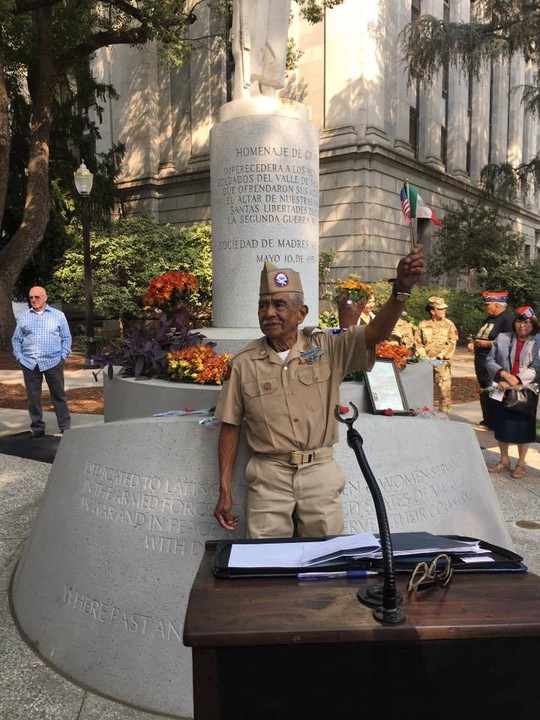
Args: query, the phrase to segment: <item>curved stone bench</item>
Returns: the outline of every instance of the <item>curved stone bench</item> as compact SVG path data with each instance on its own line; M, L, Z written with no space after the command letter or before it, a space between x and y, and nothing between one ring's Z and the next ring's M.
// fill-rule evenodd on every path
M212 517L218 492L217 429L201 426L195 416L175 418L152 418L77 427L63 435L36 520L15 573L12 595L16 618L30 645L48 662L65 675L102 694L143 709L178 717L192 716L191 653L182 643L183 624L189 591L207 540L231 536ZM382 488L392 532L419 530L480 537L496 544L512 547L472 426L464 423L418 418L362 415L357 424L369 462ZM346 534L378 531L372 500L355 458L347 444L344 424L334 453L346 477L343 501ZM232 486L236 508L242 520L235 536L243 537L245 493L244 475L248 454L243 438Z

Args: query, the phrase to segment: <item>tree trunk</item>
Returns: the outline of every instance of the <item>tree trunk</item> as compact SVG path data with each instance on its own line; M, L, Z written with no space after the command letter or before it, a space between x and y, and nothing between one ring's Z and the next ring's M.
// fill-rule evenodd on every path
M32 102L32 114L30 134L27 192L21 225L0 252L0 348L8 349L15 324L12 308L13 289L19 275L35 250L42 241L49 218L51 205L49 182L49 141L56 76L53 59L52 8L43 8L35 12L33 16L37 37L37 58L34 82L29 83Z
M0 52L0 227L4 212L6 198L9 173L10 137L8 108L9 104L5 80L3 59ZM2 30L0 26L0 47L2 44Z

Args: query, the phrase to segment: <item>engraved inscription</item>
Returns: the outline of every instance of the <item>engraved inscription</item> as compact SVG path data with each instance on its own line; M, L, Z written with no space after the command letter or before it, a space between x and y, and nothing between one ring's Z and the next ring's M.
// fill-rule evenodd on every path
M218 484L200 481L196 483L185 478L172 480L141 475L133 472L86 461L79 508L98 519L125 526L144 533L144 549L150 552L172 554L182 556L200 556L204 550L204 544L196 537L207 538L215 532L213 513Z
M63 592L63 603L76 611L86 615L94 621L108 625L123 632L137 634L155 639L175 642L182 644L182 630L180 624L169 619L155 617L131 611L111 603L107 603L95 598L80 590L64 585Z
M470 501L468 489L460 471L462 466L457 462L452 460L423 468L417 468L383 476L377 479L383 495L391 529L397 531L406 529L458 511ZM344 492L343 502L346 527L346 533L377 532L378 528L373 503L364 481L360 477L350 480Z
M265 223L291 225L318 225L318 198L317 169L313 164L313 154L310 150L296 147L242 146L235 149L235 156L215 179L218 195L224 204L227 225L238 226ZM300 249L306 247L301 239L274 239L245 238L239 239L218 240L217 247L219 251L246 249L266 250L278 248ZM255 157L258 161L249 161Z

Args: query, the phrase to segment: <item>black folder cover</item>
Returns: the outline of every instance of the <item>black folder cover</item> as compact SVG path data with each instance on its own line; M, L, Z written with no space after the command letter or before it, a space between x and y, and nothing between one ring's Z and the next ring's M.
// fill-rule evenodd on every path
M212 563L212 570L215 576L220 578L288 576L295 576L300 572L334 571L360 569L383 570L383 559L363 558L356 560L346 559L308 567L243 568L229 567L229 559L232 545L237 544L298 542L319 541L323 538L287 538L285 539L250 540L233 540L211 541L206 544L207 549L215 548ZM494 562L462 562L458 556L451 553L454 572L524 572L528 569L522 562L523 558L510 550L479 540L480 547L489 552ZM394 556L394 564L396 572L411 572L419 561L431 561L438 552L424 554L420 553ZM410 546L413 533L392 533L392 543L394 551ZM442 539L476 542L476 538L454 535L438 535Z

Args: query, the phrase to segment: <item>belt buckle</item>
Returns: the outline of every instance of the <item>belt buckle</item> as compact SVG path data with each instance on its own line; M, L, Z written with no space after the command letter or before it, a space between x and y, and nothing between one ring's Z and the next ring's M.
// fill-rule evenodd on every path
M290 455L290 463L297 466L305 464L308 464L312 462L314 458L314 452L292 451Z

